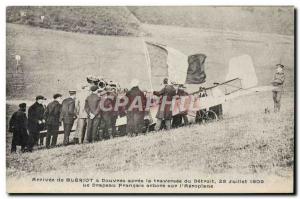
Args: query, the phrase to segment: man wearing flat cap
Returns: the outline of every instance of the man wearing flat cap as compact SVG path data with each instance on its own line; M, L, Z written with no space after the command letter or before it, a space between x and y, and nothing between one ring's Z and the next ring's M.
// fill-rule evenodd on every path
M45 111L44 116L46 123L47 130L46 141L46 148L48 148L56 146L58 134L60 123L59 118L60 120L61 107L62 95L60 94L56 94L53 96L54 100L48 104Z
M285 65L280 64L276 64L277 68L272 81L272 84L274 87L272 91L273 92L274 110L274 112L278 112L280 111L280 107L281 97L283 93L283 86L285 79L285 75L283 70L284 66Z
M64 99L62 103L62 107L60 117L60 122L63 122L64 132L64 138L63 143L65 146L69 144L69 139L70 133L72 129L74 122L76 118L75 103L76 91L74 90L70 90L69 93L70 96L68 98Z
M28 112L28 125L29 137L28 150L31 151L32 151L34 145L38 145L39 135L40 131L44 129L45 127L45 123L44 116L45 108L43 104L46 99L44 96L43 96L40 95L36 97L36 100L34 104L29 107Z
M24 152L25 152L28 138L27 127L27 122L28 122L26 114L26 105L25 103L21 103L20 105L19 103L19 110L14 113L13 114L9 122L9 132L12 132L13 134L12 142L11 147L11 153L16 152L17 147L15 146L20 145L21 145L21 151Z
M94 85L90 87L90 89L92 93L86 98L85 103L85 110L88 115L87 130L87 138L88 142L92 142L97 141L98 133L98 128L100 121L100 117L98 111L98 107L100 100L97 90L98 90L98 86Z

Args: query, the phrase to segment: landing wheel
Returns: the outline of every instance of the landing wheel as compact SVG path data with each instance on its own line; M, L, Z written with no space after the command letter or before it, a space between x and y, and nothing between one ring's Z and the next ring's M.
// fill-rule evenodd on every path
M217 121L218 120L218 116L217 115L214 111L210 110L206 112L205 122L207 123Z
M207 111L204 109L202 110L197 111L195 122L200 124L204 123L208 123L219 120L217 115L214 111L210 110Z

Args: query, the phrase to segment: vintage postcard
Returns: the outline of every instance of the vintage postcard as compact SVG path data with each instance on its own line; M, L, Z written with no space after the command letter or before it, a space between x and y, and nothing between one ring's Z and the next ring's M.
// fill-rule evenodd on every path
M295 156L295 47L294 22L295 8L291 6L117 6L110 7L97 6L7 6L6 11L6 188L8 193L200 193L273 193L294 194Z

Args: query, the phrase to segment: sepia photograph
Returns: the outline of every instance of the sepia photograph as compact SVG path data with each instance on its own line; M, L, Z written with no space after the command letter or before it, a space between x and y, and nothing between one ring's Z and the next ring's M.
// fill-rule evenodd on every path
M77 6L17 6L11 5L6 7L6 192L10 194L19 193L48 193L115 194L119 193L182 194L295 194L295 77L295 6Z

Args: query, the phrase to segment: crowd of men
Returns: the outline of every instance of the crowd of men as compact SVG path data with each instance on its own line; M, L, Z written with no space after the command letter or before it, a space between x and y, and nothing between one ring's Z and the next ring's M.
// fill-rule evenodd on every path
M28 119L26 115L26 104L22 102L19 106L19 110L14 113L11 118L9 124L9 131L13 133L11 152L16 152L16 146L21 144L21 151L32 151L35 145L43 145L43 137L39 136L41 131L46 130L46 148L56 147L57 143L57 139L60 125L63 125L64 136L63 145L67 145L70 143L69 136L75 121L77 121L76 129L74 135L74 144L88 142L92 142L104 140L123 135L134 136L147 131L152 117L148 117L150 113L146 106L147 102L147 97L145 92L141 91L138 80L132 79L130 90L118 90L114 85L107 85L104 87L99 87L98 83L90 82L86 85L82 85L79 90L69 90L69 97L63 99L61 94L55 94L52 101L46 107L45 103L47 99L42 95L37 96L34 104L29 107L28 112ZM173 85L168 83L168 78L163 79L163 88L159 91L154 91L153 94L160 97L159 108L156 116L157 120L154 130L158 131L163 128L169 130L171 126L176 127L180 125L183 118L184 124L188 124L186 113L184 112L176 116L172 116L171 101L175 95L187 95L183 85L176 89ZM117 117L122 117L126 116L127 120L126 125L116 126ZM172 118L174 123L171 124ZM122 103L126 99L126 103ZM161 101L165 98L165 102ZM142 106L136 106L137 104Z
M136 136L141 133L145 133L150 123L151 118L149 109L148 102L152 100L147 98L146 93L140 90L138 80L133 79L129 90L118 91L116 87L111 84L105 86L99 86L98 82L88 81L89 85L84 85L78 90L69 90L69 97L63 100L61 94L55 94L52 101L46 107L44 104L46 98L40 95L36 97L36 102L28 108L28 119L26 113L26 103L19 104L19 110L12 114L9 124L9 131L13 133L13 137L11 147L11 152L16 152L16 146L20 144L22 152L29 151L30 153L35 145L43 145L43 139L40 135L41 131L46 129L46 148L56 147L59 128L63 123L64 136L63 145L68 145L71 131L75 121L77 120L77 125L74 136L74 144L87 142L91 143L97 141L105 140L120 135ZM181 85L175 89L173 85L168 83L168 78L163 79L163 88L159 91L155 91L152 93L160 98L159 103L154 130L158 131L163 128L167 130L180 126L183 120L185 126L189 123L187 116L187 112L182 112L174 116L172 112L171 104L174 96L186 96L185 87ZM285 77L282 64L276 64L277 68L272 81L273 89L274 112L279 112L281 99ZM127 118L126 125L120 125L117 132L116 122L118 117L125 117Z

